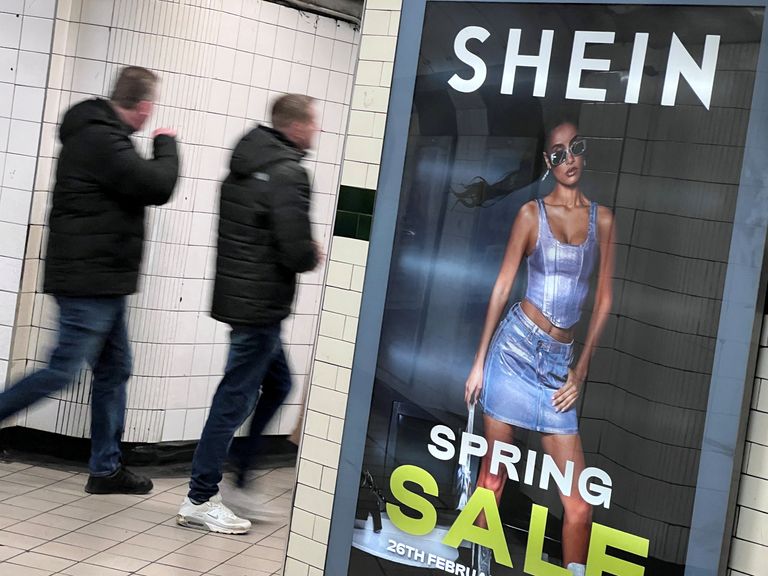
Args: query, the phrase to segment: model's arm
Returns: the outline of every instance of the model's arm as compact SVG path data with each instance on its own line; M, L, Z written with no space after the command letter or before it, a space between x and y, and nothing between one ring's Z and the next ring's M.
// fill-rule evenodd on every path
M521 208L516 218L511 231L500 270L492 291L479 344L471 371L465 386L465 401L469 404L476 402L481 392L483 381L483 367L490 343L503 311L507 303L522 258L529 246L537 225L537 209L534 202L529 202Z
M573 368L569 370L568 378L566 384L553 395L553 404L558 412L566 411L573 405L580 395L581 388L588 372L589 364L606 323L612 306L612 286L614 267L614 237L615 231L613 215L608 208L599 207L598 216L598 235L600 254L598 281L595 296L595 303L582 353Z

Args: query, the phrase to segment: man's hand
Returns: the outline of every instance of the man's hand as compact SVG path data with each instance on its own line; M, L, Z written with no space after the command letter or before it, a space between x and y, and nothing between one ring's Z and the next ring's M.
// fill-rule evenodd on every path
M165 127L161 127L154 130L151 135L153 139L159 136L168 136L176 139L176 130L169 128Z
M316 268L324 263L326 258L326 255L321 244L316 241L312 241L315 249L316 259Z

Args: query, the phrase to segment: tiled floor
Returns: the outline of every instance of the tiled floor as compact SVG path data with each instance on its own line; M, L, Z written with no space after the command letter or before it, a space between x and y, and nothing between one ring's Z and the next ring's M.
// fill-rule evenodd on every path
M97 496L84 494L85 474L76 472L0 461L0 576L45 576L49 575L86 576L264 576L281 574L294 472L291 467L260 471L253 485L253 493L273 514L270 520L255 523L250 533L242 536L216 535L176 526L175 517L180 503L186 492L187 478L154 478L155 490L148 496Z

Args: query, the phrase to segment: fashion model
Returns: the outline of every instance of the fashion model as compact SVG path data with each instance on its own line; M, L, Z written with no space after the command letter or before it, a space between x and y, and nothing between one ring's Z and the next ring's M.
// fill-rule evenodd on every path
M585 166L586 143L573 122L560 122L547 132L545 152L546 177L551 173L555 181L554 189L544 198L526 203L520 210L512 227L502 264L492 292L482 334L473 365L466 383L465 399L469 405L479 401L483 409L485 437L491 447L495 441L513 443L516 427L539 432L543 448L563 472L569 460L574 466L573 478L578 478L585 465L575 405L587 375L590 361L611 309L613 265L613 215L609 209L589 200L580 190L579 185ZM562 541L563 564L576 576L584 576L593 510L574 486L569 496L560 495L564 510ZM579 320L593 272L598 274L594 306L582 352L574 363L573 347L574 327ZM507 479L505 466L500 467L497 474L491 474L489 456L481 461L477 485L493 491L498 505ZM528 261L528 285L523 301L513 305L502 319L522 258ZM491 549L476 546L473 561L478 574L490 575ZM485 528L485 517L480 517L478 523Z

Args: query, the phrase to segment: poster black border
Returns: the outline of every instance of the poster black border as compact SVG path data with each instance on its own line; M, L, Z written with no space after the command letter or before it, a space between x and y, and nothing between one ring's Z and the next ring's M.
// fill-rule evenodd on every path
M764 13L763 29L722 302L687 557L685 576L713 576L726 573L756 360L766 289L766 234L768 230L768 135L768 122L768 46ZM465 2L543 4L564 4L764 7L768 13L768 0L727 1L681 0L670 3L631 0L595 1L541 0L403 0L375 209L363 293L326 559L325 573L336 576L347 574L365 437L360 431L367 429L392 252L425 10L428 2Z

